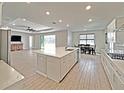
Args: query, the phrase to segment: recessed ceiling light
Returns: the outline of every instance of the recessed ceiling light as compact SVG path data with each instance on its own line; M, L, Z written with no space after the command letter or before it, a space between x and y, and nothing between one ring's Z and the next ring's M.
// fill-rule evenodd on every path
M90 10L91 8L91 6L89 5L88 6L87 5L85 9L87 10Z
M48 11L46 11L46 15L50 15L50 12Z
M65 25L68 27L69 27L69 24Z
M59 20L60 24L62 21L63 20Z
M14 25L16 24L11 24Z
M90 22L92 22L92 19L87 20Z

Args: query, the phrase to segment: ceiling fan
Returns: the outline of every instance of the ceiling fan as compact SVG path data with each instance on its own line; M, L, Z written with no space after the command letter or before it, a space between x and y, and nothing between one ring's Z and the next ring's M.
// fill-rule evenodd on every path
M29 31L35 32L37 30L32 29L34 28L29 27L28 26L26 30Z
M37 32L44 31L51 30L54 29L49 27L44 29L38 30L36 30L31 27L22 25L15 25L13 26L19 29L31 32Z

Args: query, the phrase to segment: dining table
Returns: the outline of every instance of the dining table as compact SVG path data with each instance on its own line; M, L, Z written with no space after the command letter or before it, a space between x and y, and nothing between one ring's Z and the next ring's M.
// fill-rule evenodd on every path
M91 54L92 53L93 55L93 50L94 50L93 46L81 46L80 49L81 49L81 53L85 53L86 55L86 53Z

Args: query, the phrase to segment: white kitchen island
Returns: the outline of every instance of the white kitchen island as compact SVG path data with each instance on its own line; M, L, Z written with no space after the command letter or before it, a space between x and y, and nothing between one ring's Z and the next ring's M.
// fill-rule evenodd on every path
M43 49L34 51L37 55L37 70L36 72L45 76L48 78L49 78L57 82L60 82L66 75L71 69L78 61L79 54L79 50L80 49L71 47L71 50L65 50L65 47L58 47L52 50Z

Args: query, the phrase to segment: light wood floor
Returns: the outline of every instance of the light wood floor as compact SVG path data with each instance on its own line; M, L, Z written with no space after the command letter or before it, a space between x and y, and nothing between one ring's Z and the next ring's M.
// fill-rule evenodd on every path
M26 77L22 80L16 83L8 88L7 89L31 90L35 89L36 90L43 90L47 89L48 90L52 89L53 90L64 90L62 89L71 90L104 90L111 89L111 87L109 83L108 78L107 78L100 60L100 57L95 55L96 56L90 55L81 55L80 62L77 63L73 68L67 75L61 83L57 83L47 78L35 73L35 68L36 56L34 53L33 55L31 51L23 51L19 52L12 52L12 57L11 55L12 63L11 65L17 70L25 76Z

